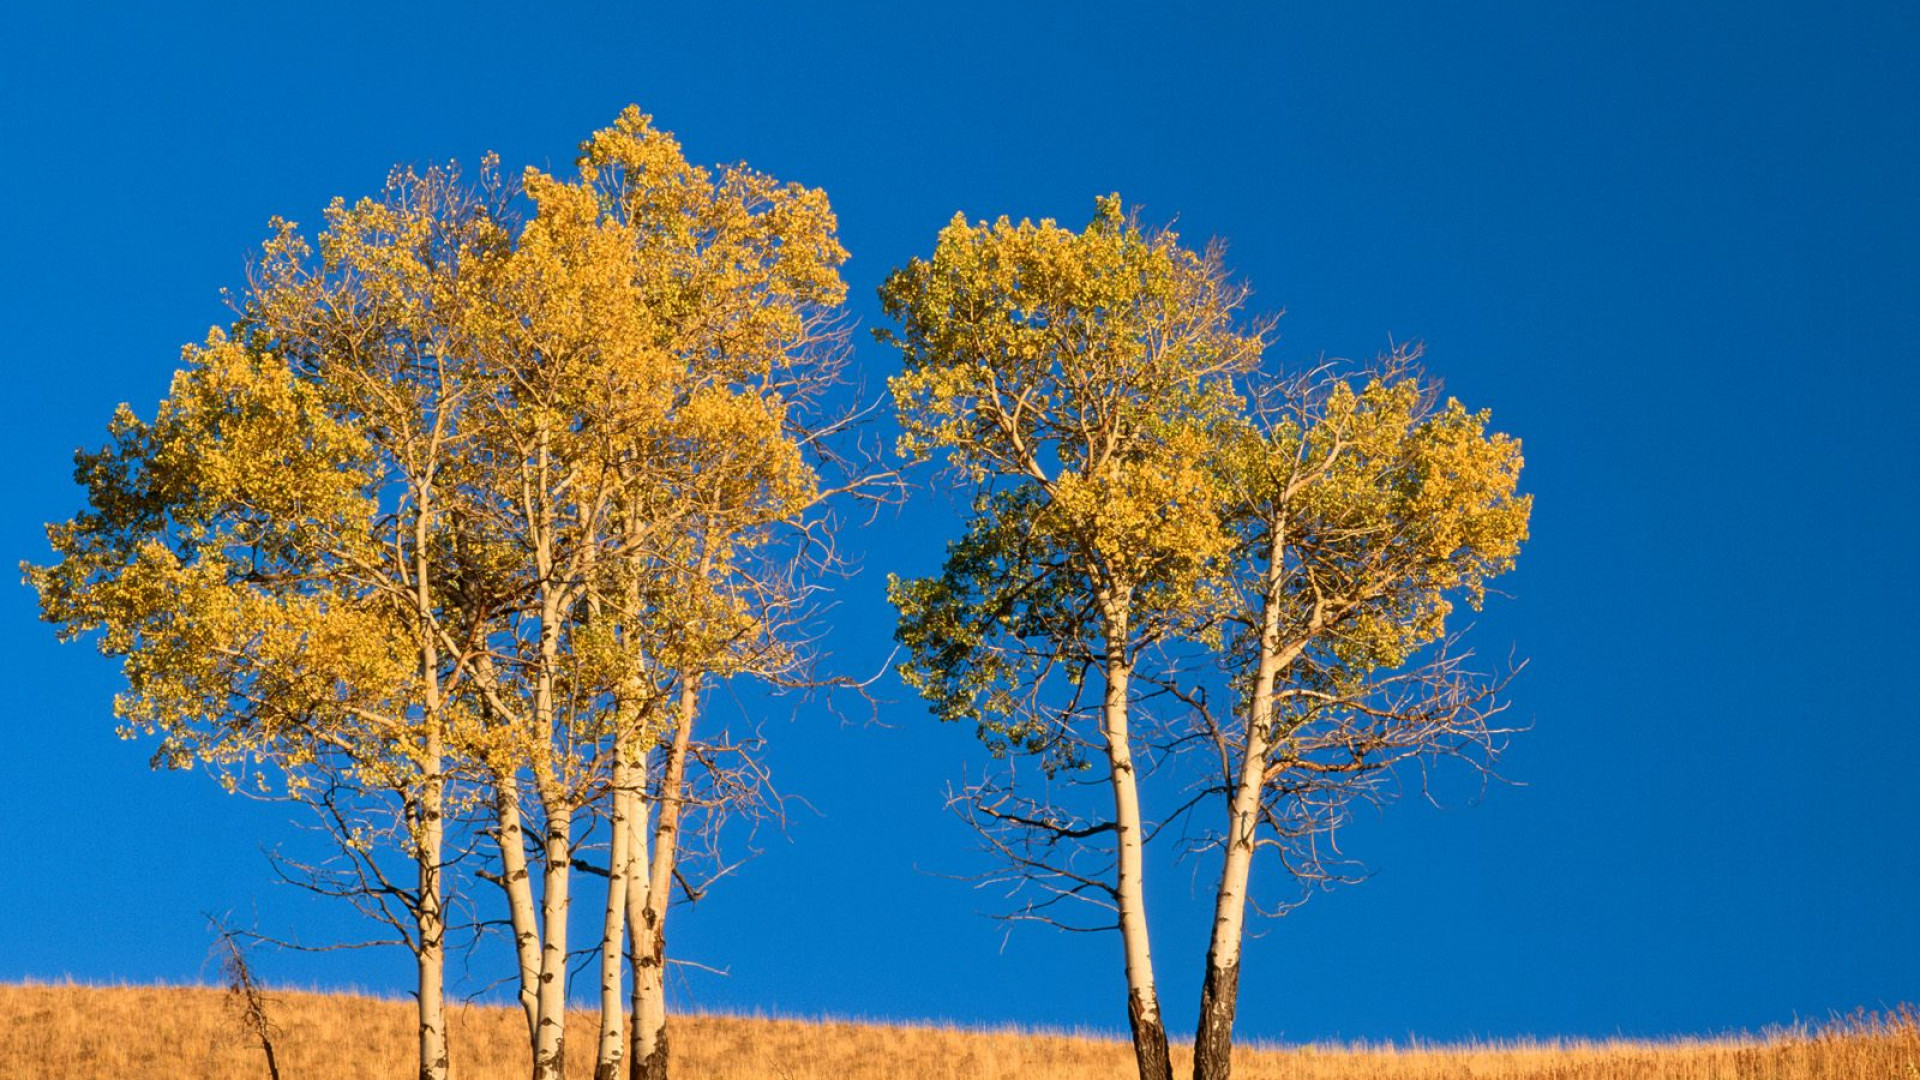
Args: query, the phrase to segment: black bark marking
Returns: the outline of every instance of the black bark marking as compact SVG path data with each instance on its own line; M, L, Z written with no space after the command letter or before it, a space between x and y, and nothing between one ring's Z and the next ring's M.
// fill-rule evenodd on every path
M1201 1001L1199 1021L1195 1039L1193 1080L1228 1080L1231 1073L1231 1038L1237 1005L1238 961L1224 966L1209 964Z
M653 1051L643 1059L635 1057L632 1080L668 1080L668 1037L667 1024L663 1021L656 1034Z
M536 1059L534 1074L536 1080L565 1080L565 1061L564 1038L556 1040L553 1053L550 1057Z
M1156 1008L1149 1010L1140 991L1136 990L1129 994L1128 1005L1129 1017L1140 1080L1172 1080L1171 1064L1167 1038Z
M450 1060L444 1051L437 1059L431 1062L423 1062L420 1066L420 1080L443 1080L448 1076L450 1069ZM279 1080L277 1071L273 1075L275 1080Z

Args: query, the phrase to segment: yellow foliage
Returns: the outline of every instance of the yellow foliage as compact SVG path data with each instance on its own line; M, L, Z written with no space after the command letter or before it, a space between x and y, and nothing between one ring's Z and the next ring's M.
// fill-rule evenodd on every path
M673 137L633 108L583 144L574 180L528 170L515 188L489 157L472 183L452 167L394 170L378 197L332 201L312 242L291 222L274 219L238 322L182 353L182 368L150 423L121 407L103 450L78 456L90 509L49 529L55 561L25 571L64 637L95 634L103 652L122 658L129 684L117 707L129 732L159 733L166 764L276 762L295 786L310 769L343 768L402 792L441 773L439 757L526 760L607 737L620 694L651 693L681 670L726 672L782 656L760 612L770 587L759 559L778 525L802 522L821 496L804 441L804 405L831 377L844 254L824 195L738 166L711 171L688 165ZM535 701L573 703L566 718L534 710L510 733L498 709Z
M1469 413L1456 399L1434 408L1431 386L1412 376L1373 379L1360 388L1338 380L1306 414L1284 417L1251 444L1251 468L1241 472L1242 512L1255 527L1251 537L1256 548L1277 533L1286 545L1283 559L1296 578L1282 598L1284 624L1295 627L1338 621L1336 652L1366 668L1398 666L1415 650L1442 637L1455 594L1478 609L1489 578L1510 570L1527 533L1532 498L1516 491L1523 460L1519 440L1487 429L1489 413Z
M880 295L901 329L879 335L901 348L904 371L889 382L902 432L897 449L911 459L943 454L953 474L981 490L967 536L951 548L941 577L890 583L890 594L901 612L900 639L912 652L902 674L946 719L972 719L996 752L1015 747L1044 754L1049 768L1079 764L1038 689L1054 673L1078 688L1080 664L1129 657L1140 646L1203 625L1216 601L1213 566L1233 545L1223 454L1233 446L1240 404L1233 380L1258 363L1264 330L1240 326L1236 313L1246 291L1229 280L1216 252L1191 252L1170 231L1143 231L1112 196L1097 200L1093 220L1079 233L1047 220L972 224L960 214L940 233L934 253L892 273Z

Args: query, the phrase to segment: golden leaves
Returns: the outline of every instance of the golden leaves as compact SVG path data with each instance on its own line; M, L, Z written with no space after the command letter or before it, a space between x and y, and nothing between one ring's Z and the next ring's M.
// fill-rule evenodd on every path
M1232 381L1257 363L1265 330L1241 325L1236 315L1246 290L1231 281L1216 254L1189 252L1171 232L1143 232L1114 195L1097 200L1093 222L1076 234L1050 220L972 224L959 214L941 231L933 254L893 272L881 293L900 330L878 335L903 350L903 372L889 382L902 432L897 449L912 459L943 452L951 469L982 490L965 538L951 546L940 577L890 583L902 619L897 635L912 655L902 674L945 719L971 718L997 753L1016 748L1041 755L1046 769L1075 767L1080 759L1040 691L1051 677L1067 683L1067 700L1078 698L1081 666L1184 633L1201 633L1218 599L1213 577L1232 544L1225 477L1240 402Z
M120 712L132 727L161 734L166 761L274 758L291 774L343 753L359 776L405 786L438 769L425 748L493 755L509 742L530 754L531 733L502 741L500 709L533 699L535 677L558 684L589 739L639 667L728 668L743 640L768 636L759 559L775 525L803 521L819 492L797 404L832 378L844 256L825 195L739 166L710 170L689 166L674 139L633 108L585 143L574 180L530 170L512 187L489 157L472 183L453 166L395 170L377 197L333 200L315 239L275 218L235 326L183 351L182 368L150 423L122 409L104 450L78 458L89 510L49 529L55 562L26 570L48 617L68 636L98 632L102 650L122 658L129 681ZM559 654L546 658L527 642L550 640Z
M916 458L945 450L951 465L977 483L996 473L1042 484L1073 526L1064 532L1121 588L1142 585L1174 565L1197 566L1222 544L1214 482L1203 463L1215 452L1209 431L1233 413L1237 399L1230 379L1258 361L1262 332L1239 328L1234 317L1245 290L1230 282L1217 257L1188 251L1171 232L1143 232L1112 195L1097 201L1094 220L1079 234L1048 220L972 224L959 214L941 232L933 255L892 273L881 296L902 330L881 336L902 348L905 371L889 382L901 422L900 453Z
M1293 569L1292 586L1283 598L1291 624L1326 626L1338 642L1335 651L1361 668L1398 666L1415 650L1442 637L1455 595L1478 608L1488 579L1511 568L1526 534L1532 498L1516 492L1522 461L1518 440L1487 429L1489 413L1469 413L1456 399L1437 405L1434 385L1411 374L1394 374L1356 387L1343 379L1317 391L1264 432L1265 463L1242 497L1252 541L1279 534L1286 545L1280 557ZM1255 561L1262 568L1273 564L1270 554Z
M938 578L894 582L889 590L902 615L899 637L913 652L905 674L945 718L972 717L1002 750L1031 736L1042 713L1038 688L1055 666L1097 656L1105 629L1121 629L1130 642L1184 637L1214 648L1224 626L1260 626L1268 597L1279 605L1281 629L1313 639L1326 657L1362 670L1394 666L1442 635L1455 597L1478 606L1488 578L1510 569L1526 535L1530 498L1516 493L1521 460L1518 441L1487 430L1488 416L1435 398L1399 355L1371 382L1249 379L1265 345L1266 326L1237 319L1246 290L1228 277L1216 251L1191 252L1167 232L1143 232L1112 195L1097 201L1093 221L1078 234L1049 221L974 223L959 214L941 231L934 252L890 274L881 298L900 328L877 335L902 349L904 371L889 383L902 429L897 450L913 460L941 454L957 476L988 491ZM1236 391L1243 379L1260 388L1251 406Z

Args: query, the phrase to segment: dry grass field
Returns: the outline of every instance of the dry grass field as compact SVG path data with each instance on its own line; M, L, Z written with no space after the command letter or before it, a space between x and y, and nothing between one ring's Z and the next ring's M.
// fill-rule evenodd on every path
M1869 1080L1920 1077L1920 1013L1906 1008L1890 1017L1861 1017L1824 1027L1746 1039L1399 1047L1325 1046L1244 1049L1236 1053L1235 1077L1256 1080L1726 1080L1734 1078ZM674 1069L685 1080L960 1080L1124 1080L1131 1073L1128 1047L1112 1039L1029 1032L695 1015L676 1021ZM186 987L100 987L30 984L0 986L0 1015L7 1018L0 1046L0 1078L12 1080L259 1080L267 1075L258 1046L247 1041L224 990ZM275 990L269 1003L282 1080L405 1078L410 1073L411 1006L404 1001ZM459 1080L516 1080L525 1075L524 1029L519 1014L503 1007L465 1007L451 1021ZM570 1075L588 1078L592 1016L582 1012Z

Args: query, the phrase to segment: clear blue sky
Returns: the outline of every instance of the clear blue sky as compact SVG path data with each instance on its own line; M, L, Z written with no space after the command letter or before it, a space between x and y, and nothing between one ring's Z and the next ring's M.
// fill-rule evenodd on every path
M508 165L568 163L578 140L636 101L702 160L738 160L827 190L840 214L856 315L877 324L873 289L889 268L921 252L953 211L1086 220L1094 195L1115 190L1196 240L1219 235L1265 309L1286 308L1276 360L1371 355L1392 340L1420 339L1451 390L1525 440L1535 537L1475 635L1483 651L1531 656L1514 712L1534 724L1506 761L1519 786L1446 811L1408 800L1364 821L1348 840L1378 874L1267 925L1246 958L1240 1027L1260 1037L1660 1033L1752 1026L1920 997L1920 720L1906 675L1918 650L1915 312L1920 309L1920 71L1915 7L1896 3L1515 4L1223 4L1207 15L1111 4L668 6L462 6L234 5L223 10L10 4L0 38L0 280L8 377L0 444L10 474L0 533L7 561L45 556L40 524L77 508L69 454L99 440L115 402L151 412L186 342L201 337L273 213L311 222L328 197L374 191L390 164L500 152ZM722 890L677 918L674 951L731 975L685 974L681 1002L723 1009L1123 1027L1118 940L1001 929L973 913L991 900L932 873L979 870L940 793L979 753L969 731L939 726L897 686L877 728L806 710L766 718L782 786L812 803ZM204 775L149 773L148 749L112 736L116 667L82 646L56 647L24 587L0 590L0 646L11 696L0 780L0 978L193 979L206 953L200 910L225 908L316 939L353 931L343 915L272 886L256 846L288 836L284 811L223 796ZM870 571L849 583L831 646L845 671L872 671L890 648L882 572L931 568L954 519L937 498L858 533ZM1176 1029L1191 1022L1204 948L1206 878L1164 865L1153 883L1156 958ZM402 955L263 956L269 979L400 991L409 974ZM895 359L863 338L858 360L876 387ZM469 987L505 972L479 957Z

